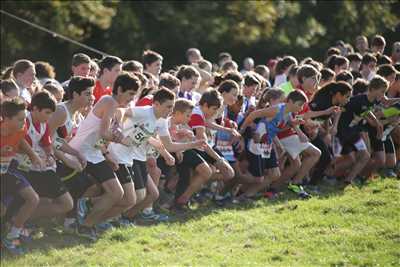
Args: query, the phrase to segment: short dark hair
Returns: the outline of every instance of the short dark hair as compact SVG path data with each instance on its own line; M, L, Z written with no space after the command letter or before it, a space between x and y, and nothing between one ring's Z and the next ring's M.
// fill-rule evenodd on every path
M99 70L99 75L100 77L103 73L104 69L106 69L110 70L116 65L121 64L122 66L123 62L120 58L113 56L106 56L100 61L98 65L99 65L100 71Z
M232 59L232 57L230 53L226 52L223 52L219 53L218 57L218 61L221 61L223 59Z
M376 56L377 60L377 64L378 66L381 65L388 64L392 64L392 62L391 58L386 55L384 55L377 53Z
M208 107L215 107L220 108L222 104L223 101L221 96L219 92L218 91L214 89L210 89L210 90L205 91L199 101L199 105L202 106L206 103Z
M331 47L327 50L326 54L326 58L328 58L332 56L333 55L341 55L340 49L339 49L336 47Z
M189 48L186 52L186 57L188 58L193 55L194 55L198 52L201 54L200 50L196 48Z
M313 66L309 65L306 64L306 65L301 66L298 71L297 74L298 79L301 85L304 81L303 78L308 78L319 74L318 70L316 70Z
M244 85L247 86L260 85L260 81L255 77L256 76L250 73L246 73L244 77Z
M374 55L370 53L365 53L367 54L364 54L362 58L361 65L367 65L372 62L373 62L377 63L377 59Z
M1 80L0 85L1 92L6 95L7 95L7 93L13 90L17 90L18 89L17 86L13 80L9 79L5 80Z
M350 61L346 58L342 56L334 55L333 55L329 58L328 63L328 67L333 70L337 66L341 66Z
M297 76L297 73L300 68L300 66L296 65L292 65L289 69L287 80L290 80L288 79L292 76Z
M350 71L344 70L346 71L342 71L336 75L335 79L338 83L340 81L349 82L351 85L353 82L353 76ZM349 81L350 79L350 83Z
M174 76L168 73L162 73L160 76L159 87L165 87L171 90L172 90L180 86L180 80Z
M89 78L77 76L75 76L71 78L69 82L67 91L69 95L68 94L68 99L73 99L73 94L74 92L80 95L82 92L95 85L95 82L93 78Z
M194 106L193 102L189 100L181 98L177 100L176 99L173 111L173 113L177 112L181 112L183 113L189 110L193 110Z
M229 93L232 89L236 89L239 90L239 86L235 81L231 80L225 80L220 84L218 88L218 92L222 94L223 93Z
M383 36L379 35L375 35L372 40L371 45L371 46L380 47L385 46L386 44L386 42Z
M388 64L380 65L377 71L377 74L383 77L387 77L395 73L399 73L392 65Z
M157 102L161 104L162 104L167 101L171 100L175 100L175 95L172 91L168 89L163 87L155 93L153 98L153 102Z
M19 60L14 63L12 73L15 78L16 76L16 75L20 73L24 73L26 70L30 68L30 67L35 68L34 64L30 61L25 59L20 59L22 60Z
M187 65L183 65L179 67L177 73L176 72L176 76L181 82L184 77L187 81L187 79L191 79L193 77L200 77L200 73L192 66Z
M380 90L378 89L386 88L386 90L389 86L389 82L386 79L379 75L375 75L371 80L369 83L368 88L369 91Z
M46 78L50 78L54 79L56 75L54 67L50 64L50 63L42 61L38 61L34 63L36 64L35 65L36 77L39 79Z
M31 105L30 105L32 110L36 106L39 110L40 111L44 109L49 109L53 111L53 113L56 109L56 100L55 100L53 95L46 91L41 91L37 93L36 93L32 96Z
M143 54L143 64L146 69L146 66L151 64L159 60L163 60L163 57L158 53L154 51L150 50L145 50Z
M365 80L361 78L358 79L357 78L353 85L353 96L366 93L368 89L368 81Z
M74 54L72 58L72 66L76 67L82 64L90 64L91 60L89 56L83 53L76 53L78 54Z
M127 72L122 72L122 73L118 75L114 83L113 88L113 95L117 95L118 93L118 88L121 88L122 92L129 91L127 90L132 90L136 92L139 90L140 86L140 79L135 76Z
M326 81L334 77L335 76L335 72L332 70L328 68L324 68L320 71L321 75L321 80Z
M308 99L304 92L303 92L299 90L295 90L291 92L290 92L288 96L287 97L287 101L291 100L294 104L296 102L300 102L304 103L308 102Z
M139 61L133 60L128 61L124 62L122 66L122 70L132 72L139 72L143 70L143 65Z
M361 54L357 53L352 53L347 55L347 59L351 62L352 61L361 61L362 59L362 58Z
M277 75L284 73L291 65L297 65L297 60L292 56L285 56L285 57L278 61L278 62L275 69Z
M239 84L241 84L243 80L243 77L241 73L240 72L231 70L231 71L226 72L222 77L222 81L228 80L232 80Z
M11 118L17 115L20 111L24 111L26 108L25 102L20 98L14 98L12 99L3 101L0 105L0 116L4 118Z
M270 73L269 72L269 68L265 65L257 65L254 69L255 72L263 76L265 73L266 72Z

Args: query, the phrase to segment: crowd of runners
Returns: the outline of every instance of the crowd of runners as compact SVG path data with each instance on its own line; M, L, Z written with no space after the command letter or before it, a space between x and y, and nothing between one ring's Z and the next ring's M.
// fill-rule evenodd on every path
M348 185L360 184L374 177L400 177L400 41L387 47L384 37L377 35L369 40L364 36L357 37L353 45L339 41L328 49L324 59L318 61L310 57L299 59L289 55L269 60L245 58L242 64L237 63L228 52L221 52L216 62L208 61L197 47L186 50L187 63L169 70L163 70L163 56L152 50L144 51L142 59L125 61L115 56L106 56L99 60L82 53L73 55L71 67L72 75L68 81L56 81L54 67L48 62L19 59L1 73L1 205L2 247L14 254L25 253L25 243L31 241L37 218L58 218L66 232L95 241L101 233L115 227L131 227L140 222L149 223L167 223L174 214L186 214L196 205L213 202L218 206L238 205L262 198L273 199L283 192L307 199L320 193L321 185L343 188Z

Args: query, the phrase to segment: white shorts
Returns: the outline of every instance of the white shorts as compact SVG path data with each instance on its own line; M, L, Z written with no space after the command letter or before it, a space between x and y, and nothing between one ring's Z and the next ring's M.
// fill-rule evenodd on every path
M299 135L294 135L281 139L280 140L280 141L288 154L290 155L292 159L296 159L300 154L312 145L310 142L301 142L298 136Z

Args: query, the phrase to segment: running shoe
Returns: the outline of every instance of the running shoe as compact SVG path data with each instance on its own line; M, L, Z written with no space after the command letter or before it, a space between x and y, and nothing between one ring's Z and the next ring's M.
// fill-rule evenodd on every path
M97 241L98 238L95 230L94 227L89 227L82 225L78 225L76 229L76 234L81 237L85 238L91 241Z

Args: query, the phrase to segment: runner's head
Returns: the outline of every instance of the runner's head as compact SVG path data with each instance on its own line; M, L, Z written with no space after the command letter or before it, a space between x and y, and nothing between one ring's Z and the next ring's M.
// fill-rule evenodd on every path
M67 99L70 99L75 102L81 107L86 107L92 105L94 101L93 91L95 83L94 79L77 76L72 78L71 79L68 86L69 98Z
M212 118L217 113L219 109L222 105L223 101L221 94L216 90L214 89L210 89L203 93L203 94L199 101L199 104L206 118Z
M89 70L90 68L88 76L89 77L96 79L97 78L99 73L99 69L98 60L96 59L92 60L91 59L89 66Z
M185 99L177 99L175 103L173 110L173 116L177 124L187 124L189 121L191 117L192 111L194 107L194 105L192 101Z
M144 70L156 76L157 76L161 73L163 57L158 53L150 50L146 50L143 54L143 62Z
M117 57L111 56L106 56L99 62L99 66L100 70L99 73L99 77L103 78L106 82L112 85L113 85L117 77L121 72L122 63L123 63L121 59Z
M17 86L13 80L12 79L9 79L5 80L1 80L0 85L1 92L2 92L5 97L12 98L17 97L19 92Z
M181 91L185 92L189 92L195 89L199 82L200 74L193 66L182 65L184 66L180 66L176 74L176 77L180 80L181 84L181 88L180 86Z
M361 63L361 65L360 70L364 72L371 73L375 72L377 63L377 59L376 58L373 54L369 53L366 53L363 57Z
M321 87L330 82L334 80L335 76L335 75L334 71L328 68L323 68L320 73L321 73L321 77L320 84L319 84Z
M356 41L356 48L360 53L364 54L368 49L369 48L368 41L367 37L363 36L357 36Z
M123 63L122 68L123 71L131 72L133 73L138 72L143 73L143 64L138 61L134 60L130 60Z
M276 70L276 75L286 74L286 76L288 72L290 67L293 65L297 65L298 63L296 59L292 56L285 56L285 57L278 61L278 62L276 65L275 72Z
M51 82L44 85L43 88L44 89L51 93L54 97L57 103L60 103L62 100L64 96L64 90L61 85L60 85L57 83L51 83Z
M260 82L252 73L248 72L244 77L244 81L243 92L244 96L249 97L251 97L255 95L258 88L259 88L260 84Z
M368 94L370 95L376 100L380 101L384 97L387 90L389 86L389 82L381 76L377 75L375 75L375 77L369 82L368 89Z
M362 57L359 53L353 53L346 56L349 61L349 66L350 70L359 71L360 69Z
M317 90L320 79L320 75L318 71L312 66L307 64L300 67L297 73L298 80L304 91L308 92L313 93Z
M23 129L25 122L26 114L25 110L27 109L23 100L19 98L15 98L13 99L3 101L0 105L0 119L3 126L8 128L10 132L17 131L21 129Z
M379 66L377 73L379 75L386 79L389 83L389 87L395 82L396 76L396 75L400 73L391 65L389 64L386 64Z
M257 109L261 109L267 107L267 106L271 106L284 102L285 98L285 94L284 94L283 90L282 90L278 88L269 88L264 90L261 96L257 106Z
M371 49L373 53L376 53L383 54L386 44L386 42L383 36L379 35L375 35L372 40L371 45Z
M189 64L193 64L198 62L198 61L202 59L201 53L199 49L195 48L189 48L186 53L187 60Z
M336 75L335 79L337 82L342 81L349 83L351 85L353 84L353 80L354 80L353 76L351 72L347 70L343 71L342 71Z
M115 96L117 100L121 107L126 107L134 98L140 87L140 83L139 79L135 76L132 75L127 72L122 72L122 73L118 75L114 83L113 88L113 96Z
M42 91L33 95L32 98L31 104L30 106L32 115L35 119L41 123L43 123L47 122L52 114L56 109L56 102L55 98L48 92L46 91Z
M35 68L34 64L31 61L24 59L15 62L13 66L12 74L15 79L17 83L25 88L29 88L32 86L36 76Z
M222 95L223 101L225 105L233 105L237 100L237 98L239 94L239 86L235 81L231 80L225 80L220 84L218 88L218 92Z
M86 77L89 75L90 69L90 64L91 60L89 56L85 54L81 53L74 54L74 55L72 59L72 72L73 76L79 76Z
M344 70L347 70L349 67L349 60L343 56L333 55L329 58L328 63L328 67L334 71L337 74Z
M175 93L177 93L181 85L181 81L177 78L171 74L167 73L162 73L160 76L159 87L165 87L174 92Z
M173 111L175 99L175 95L172 91L168 89L163 87L154 94L153 101L153 105L156 116L158 118L162 117L163 118L167 118L171 113Z
M298 90L293 90L295 91L290 92L288 96L287 97L287 108L289 112L297 113L298 112L302 110L305 103L308 102L307 96L302 91Z
M355 95L363 94L367 93L368 89L368 81L365 80L361 78L358 79L357 78L353 85L353 89L352 96L357 96Z

